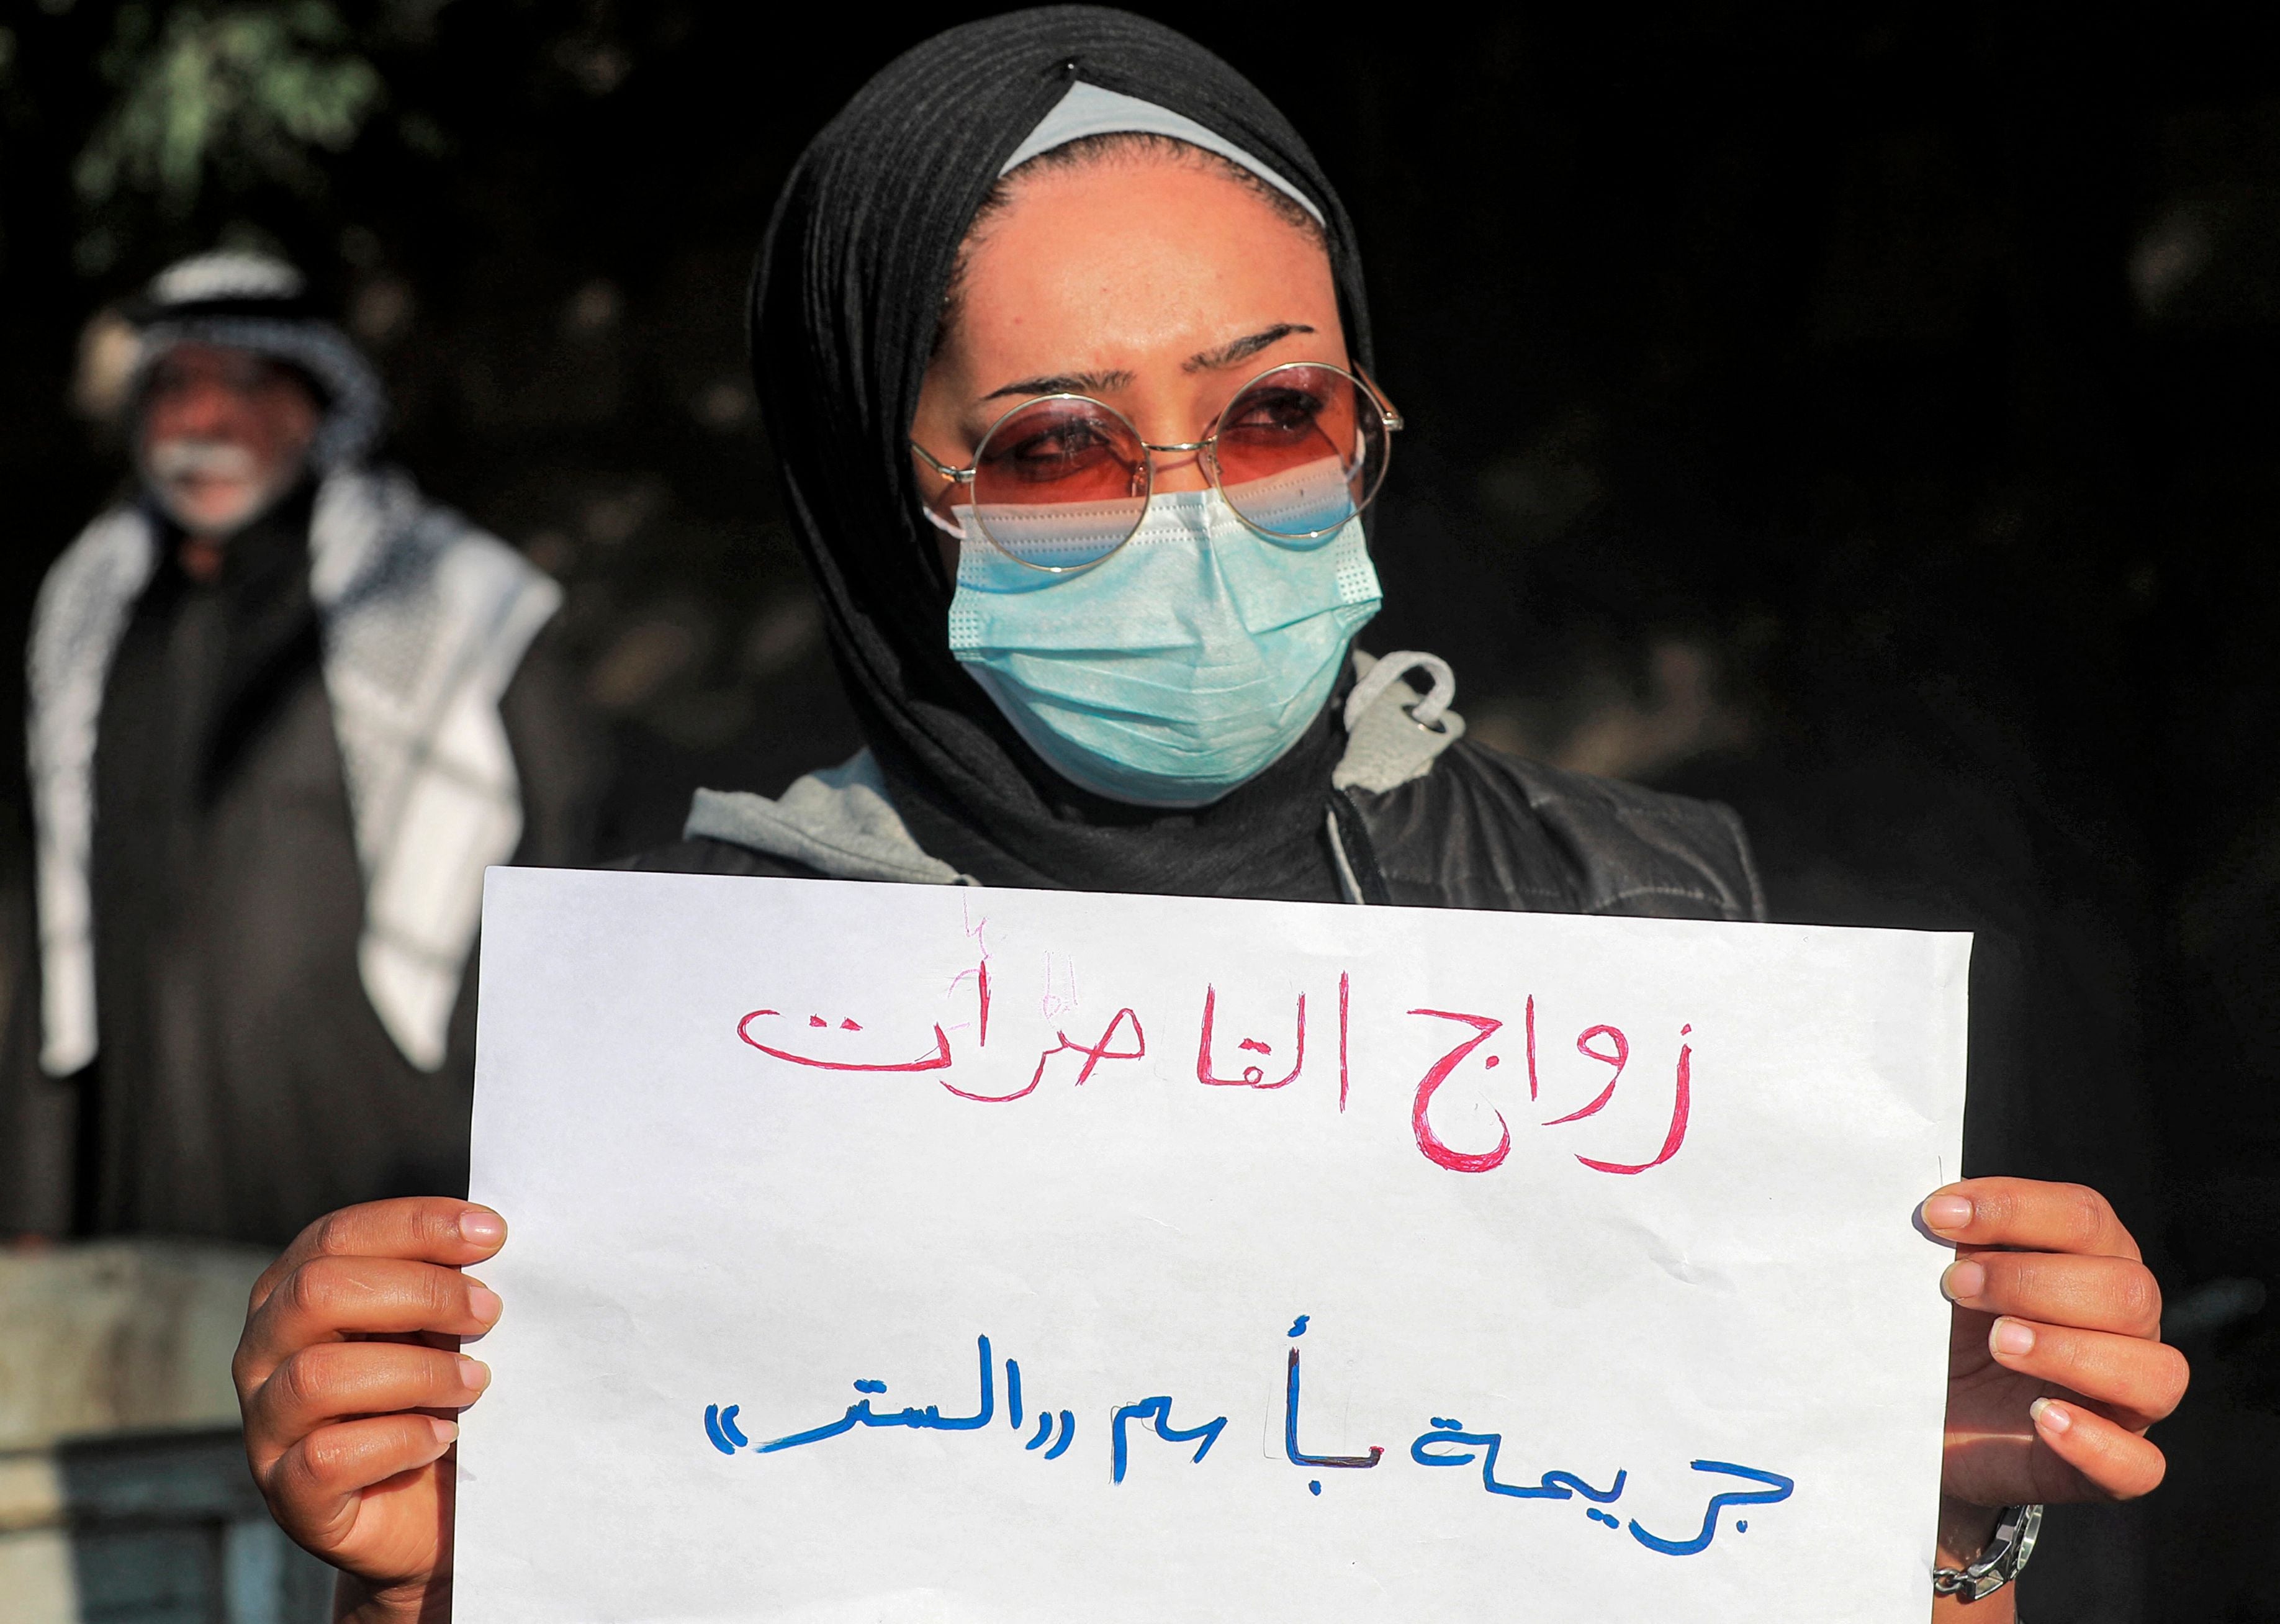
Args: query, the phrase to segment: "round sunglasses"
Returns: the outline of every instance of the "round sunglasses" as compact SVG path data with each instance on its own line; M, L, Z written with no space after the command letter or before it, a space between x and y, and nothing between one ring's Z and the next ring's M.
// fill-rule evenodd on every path
M947 465L912 440L912 449L942 480L967 487L971 501L958 503L990 543L1021 565L1059 573L1092 567L1135 535L1144 520L1159 454L1196 453L1209 481L1248 528L1286 546L1318 543L1336 535L1375 497L1390 461L1391 433L1404 426L1401 417L1363 375L1327 363L1297 362L1273 366L1242 386L1196 442L1147 443L1128 419L1105 402L1076 392L1046 395L1015 404L990 425L967 467Z

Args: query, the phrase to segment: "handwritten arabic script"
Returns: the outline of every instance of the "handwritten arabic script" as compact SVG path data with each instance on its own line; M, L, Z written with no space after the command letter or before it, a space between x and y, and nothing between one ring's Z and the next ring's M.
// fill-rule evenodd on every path
M953 980L953 989L972 997L972 1019L949 1025L937 1020L922 1043L905 1034L883 1041L852 1016L758 1008L736 1022L737 1037L766 1057L800 1068L829 1073L926 1076L959 1100L1005 1105L1029 1098L1044 1084L1056 1059L1066 1055L1071 1087L1084 1087L1106 1063L1139 1061L1150 1057L1148 1029L1188 1029L1173 1011L1144 1018L1133 1004L1120 1004L1090 1042L1053 1024L1049 1044L1009 1054L1001 1016L997 1050L990 1047L993 986L982 923L967 927L979 957ZM1483 1076L1502 1066L1511 1036L1519 1036L1530 1104L1540 1101L1547 1066L1539 1058L1537 999L1531 992L1521 996L1518 1034L1509 1032L1507 1016L1419 1007L1367 1013L1452 1023L1468 1034L1433 1060L1420 1078L1401 1082L1413 1097L1410 1122L1417 1150L1429 1162L1455 1174L1483 1174L1501 1166L1512 1151L1511 1128L1499 1110L1497 1143L1482 1150L1461 1150L1445 1141L1431 1120L1435 1097L1464 1066L1476 1062ZM1196 1082L1209 1089L1287 1089L1309 1072L1309 993L1299 991L1287 1015L1229 1038L1222 1028L1220 987L1205 980L1193 1020ZM1667 1131L1652 1155L1632 1162L1575 1152L1575 1160L1595 1173L1638 1175L1671 1161L1685 1144L1693 1103L1691 1022L1678 1031ZM1574 1052L1606 1070L1603 1084L1582 1105L1543 1120L1544 1128L1567 1128L1595 1118L1613 1102L1633 1058L1631 1039L1617 1026L1594 1022L1576 1032ZM1317 1072L1335 1068L1336 1110L1346 1112L1353 1089L1354 973L1342 970L1333 988L1336 1035L1327 1055L1318 1033L1314 1051ZM1050 959L1040 1007L1048 1021L1076 1006L1075 966L1062 962L1059 984ZM971 1040L953 1045L952 1029Z
M1421 1467L1478 1466L1484 1492L1524 1501L1583 1501L1586 1519L1612 1530L1626 1528L1639 1546L1665 1556L1696 1556L1710 1549L1726 1509L1776 1504L1791 1497L1796 1485L1791 1478L1756 1467L1698 1459L1691 1469L1760 1485L1712 1494L1698 1531L1684 1536L1664 1536L1605 1509L1621 1498L1629 1474L1618 1466L1604 1490L1575 1471L1546 1468L1533 1483L1502 1482L1497 1473L1506 1440L1499 1432L1467 1430L1460 1420L1436 1416L1408 1447L1408 1459ZM998 1362L988 1335L976 1337L977 1397L971 1413L945 1414L937 1404L882 1412L873 1405L888 1385L874 1378L857 1379L852 1385L861 1396L836 1420L755 1443L739 1425L741 1405L705 1405L704 1432L713 1450L731 1457L744 1450L763 1457L838 1438L862 1428L977 1433L990 1427L998 1412ZM1173 1397L1160 1394L1113 1407L1105 1426L1111 1482L1122 1485L1131 1466L1131 1435L1136 1422L1167 1443L1196 1445L1188 1464L1201 1466L1230 1422L1227 1413L1184 1428L1173 1423ZM1310 1453L1301 1448L1302 1356L1296 1341L1306 1333L1310 1316L1301 1314L1290 1327L1282 1435L1284 1457L1291 1466L1307 1469L1306 1489L1318 1497L1323 1490L1320 1470L1372 1470L1385 1464L1386 1450L1379 1444L1352 1457ZM1072 1410L1036 1410L1036 1427L1022 1447L1051 1462L1067 1453L1079 1428ZM1026 1428L1022 1368L1016 1358L1002 1359L1005 1422L1016 1435ZM1746 1534L1748 1519L1736 1518L1732 1528Z

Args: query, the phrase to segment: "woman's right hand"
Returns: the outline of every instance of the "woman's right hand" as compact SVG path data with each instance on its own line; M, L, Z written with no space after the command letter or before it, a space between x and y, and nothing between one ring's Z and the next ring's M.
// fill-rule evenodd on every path
M458 1339L488 1331L501 1312L499 1297L460 1269L494 1256L505 1239L505 1221L492 1210L456 1199L415 1197L343 1208L312 1224L257 1281L233 1367L252 1473L277 1522L295 1541L343 1573L336 1616L375 1621L448 1619L457 1413L475 1401L490 1378L486 1366L457 1351Z

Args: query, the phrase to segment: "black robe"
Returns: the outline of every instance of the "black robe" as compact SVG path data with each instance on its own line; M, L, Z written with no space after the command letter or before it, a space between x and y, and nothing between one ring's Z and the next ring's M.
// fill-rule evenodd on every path
M106 681L95 764L92 884L99 1051L89 1069L58 1084L36 1074L35 997L18 1001L9 1141L0 1146L0 1232L166 1235L280 1245L316 1216L350 1203L404 1194L465 1191L475 1009L471 967L453 1018L446 1063L423 1073L398 1051L366 996L357 964L364 888L308 583L307 530L314 496L306 487L228 543L218 578L200 584L179 566L179 535L160 526L162 563L135 607ZM587 858L598 759L563 670L542 642L526 658L500 705L520 781L527 822L517 863L558 864Z

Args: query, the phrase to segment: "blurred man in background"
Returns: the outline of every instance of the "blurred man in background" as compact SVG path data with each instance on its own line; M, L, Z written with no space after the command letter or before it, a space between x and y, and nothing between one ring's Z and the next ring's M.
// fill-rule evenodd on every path
M266 256L220 251L175 264L129 314L139 333L129 417L135 495L91 523L48 573L35 614L29 648L28 760L36 835L39 988L19 1010L0 1104L0 1234L161 1234L274 1243L331 1207L401 1191L463 1187L472 1060L471 960L487 864L582 860L599 773L570 684L537 642L559 605L559 589L509 547L425 500L405 475L366 462L383 417L378 380L343 333L312 312L297 271Z

